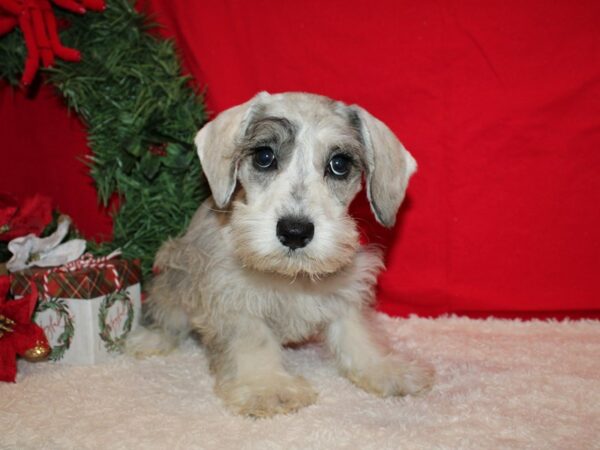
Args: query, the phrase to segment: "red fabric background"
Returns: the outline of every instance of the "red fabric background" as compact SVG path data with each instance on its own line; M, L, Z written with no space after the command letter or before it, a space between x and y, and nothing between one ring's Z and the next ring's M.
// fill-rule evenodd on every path
M380 1L250 1L187 2L182 0L148 0L144 3L165 26L164 34L175 38L186 67L201 86L206 86L208 107L215 113L246 100L259 90L275 92L294 90L309 91L360 104L389 125L419 162L419 171L413 179L396 229L390 232L374 225L363 197L354 206L370 239L388 245L388 271L380 277L379 307L392 314L461 312L470 314L553 315L597 315L600 310L600 44L600 2L595 0L569 1ZM85 136L76 119L70 118L45 92L34 102L0 89L3 159L0 169L0 189L21 193L45 191L90 235L110 230L106 216L97 210L94 192L83 165L74 158L85 153Z

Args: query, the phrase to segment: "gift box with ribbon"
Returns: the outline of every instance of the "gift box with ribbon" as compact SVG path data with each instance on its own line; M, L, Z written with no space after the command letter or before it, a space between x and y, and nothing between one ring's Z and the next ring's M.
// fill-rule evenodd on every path
M75 364L92 364L108 359L111 355L120 351L127 336L136 326L141 309L141 297L140 286L141 272L138 262L119 258L113 254L99 259L86 254L75 261L51 269L41 268L26 269L11 274L11 289L15 297L26 295L30 288L30 281L34 282L39 292L39 296L34 321L43 328L52 349L50 356L51 360Z

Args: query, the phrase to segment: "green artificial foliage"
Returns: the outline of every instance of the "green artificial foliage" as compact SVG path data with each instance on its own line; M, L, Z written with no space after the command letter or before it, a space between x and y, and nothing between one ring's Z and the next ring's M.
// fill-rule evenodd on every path
M45 71L49 80L65 99L68 106L80 116L87 127L89 145L93 153L88 162L102 204L107 206L115 200L113 240L93 246L95 253L104 254L121 247L124 257L141 259L144 275L150 274L154 256L161 243L171 236L179 235L185 228L201 201L208 193L193 143L193 137L205 120L205 112L201 96L191 88L189 78L181 75L180 63L172 42L152 34L146 17L135 10L129 0L108 0L106 10L101 13L88 12L80 16L55 8L57 19L68 21L69 26L60 31L62 44L82 51L82 60L78 64L57 60L54 67ZM22 70L25 53L19 30L0 38L0 74L10 83L16 83Z
M10 84L14 86L18 84L24 64L26 53L22 32L18 28L5 36L0 36L0 80L5 80Z

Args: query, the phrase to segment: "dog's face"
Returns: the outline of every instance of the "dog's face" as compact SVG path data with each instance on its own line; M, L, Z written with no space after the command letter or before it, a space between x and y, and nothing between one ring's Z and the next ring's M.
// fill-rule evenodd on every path
M261 93L248 102L225 111L199 131L196 140L197 149L217 206L224 209L231 203L230 231L236 254L245 265L261 271L275 272L288 276L304 274L314 277L335 272L350 262L358 246L358 234L355 223L348 214L348 206L361 187L361 174L365 174L368 197L377 220L385 226L393 226L398 209L403 199L408 180L416 168L416 162L387 127L360 107L347 105L316 95L297 93L275 94Z

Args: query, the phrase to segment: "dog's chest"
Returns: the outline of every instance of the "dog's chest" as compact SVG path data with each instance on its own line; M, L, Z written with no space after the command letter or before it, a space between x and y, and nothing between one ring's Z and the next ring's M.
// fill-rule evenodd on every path
M295 287L281 288L277 286L264 286L263 289L259 289L253 303L253 308L249 305L270 327L282 343L301 341L313 335L337 317L343 314L346 304L345 300L333 294L320 294Z
M306 339L318 332L329 323L342 314L343 310L342 301L334 297L326 298L311 296L294 296L288 297L284 295L280 297L277 307L272 309L273 314L266 313L264 318L282 342L292 342Z

